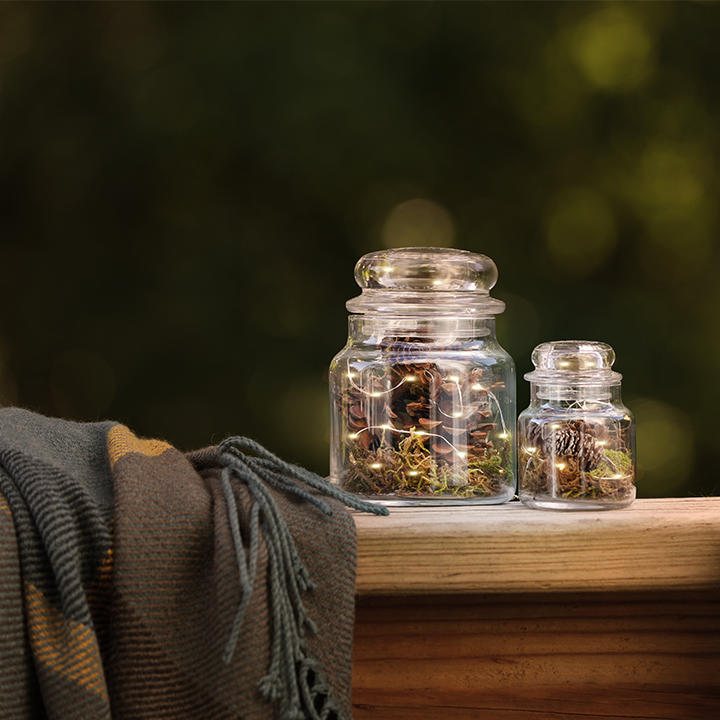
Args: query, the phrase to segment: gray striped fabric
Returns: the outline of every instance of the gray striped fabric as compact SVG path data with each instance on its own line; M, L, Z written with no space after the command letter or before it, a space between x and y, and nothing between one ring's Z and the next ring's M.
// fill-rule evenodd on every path
M0 716L3 720L58 719L287 720L344 720L351 717L350 693L356 552L354 522L340 500L326 497L321 485L304 490L333 514L274 483L262 484L263 509L258 509L258 487L236 472L226 474L231 463L218 446L185 455L162 441L140 439L120 423L109 422L84 424L48 418L18 408L0 409ZM247 606L240 624L237 613L243 596L239 557L253 557ZM311 580L312 587L294 593L289 557ZM270 533L270 513L289 531L287 537ZM253 517L257 518L258 535L251 553ZM303 612L314 631L303 628ZM233 653L226 654L231 636ZM232 516L238 521L233 535Z

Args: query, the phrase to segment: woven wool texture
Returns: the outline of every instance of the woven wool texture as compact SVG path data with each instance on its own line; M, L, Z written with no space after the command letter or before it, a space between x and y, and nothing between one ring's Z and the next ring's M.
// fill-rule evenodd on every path
M312 503L270 485L264 490L289 531L292 543L314 586L297 595L290 617L297 618L300 604L316 630L301 632L300 663L277 652L280 643L273 619L283 596L270 579L280 566L277 548L268 538L266 521L248 484L234 474L228 484L236 508L228 507L228 490L223 485L224 455L216 446L185 455L162 441L139 439L123 425L112 422L82 424L45 417L17 408L0 409L0 716L3 720L68 719L261 720L319 718L341 720L351 717L350 693L356 552L354 523L341 501L323 496L332 514L323 513ZM233 511L245 546L249 546L253 513L260 519L252 592L229 661L225 657L242 596L239 561L230 524ZM303 702L293 704L281 693L260 690L274 658L286 663L284 676L302 675L298 686L305 695Z

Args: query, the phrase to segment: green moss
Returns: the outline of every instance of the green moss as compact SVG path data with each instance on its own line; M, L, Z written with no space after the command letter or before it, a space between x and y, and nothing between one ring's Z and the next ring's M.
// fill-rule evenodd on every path
M634 469L631 455L625 450L605 449L601 460L597 467L591 471L581 471L577 458L570 456L557 456L547 457L541 452L531 453L521 452L519 456L521 488L535 495L557 494L563 498L576 499L621 499L631 496L634 491Z
M343 488L357 494L368 495L472 497L492 496L502 491L503 487L512 481L512 471L510 465L510 443L504 440L499 448L487 448L481 456L471 455L466 462L451 463L426 448L421 438L410 436L401 441L396 448L381 447L376 450L364 450L355 446L349 456L349 468L344 479Z

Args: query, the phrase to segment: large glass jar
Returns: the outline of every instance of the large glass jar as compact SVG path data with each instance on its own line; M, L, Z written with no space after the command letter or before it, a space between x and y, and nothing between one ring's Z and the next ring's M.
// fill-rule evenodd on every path
M519 494L522 502L533 508L580 510L610 509L629 505L635 497L635 430L632 414L621 402L621 375L611 369L615 359L613 348L603 342L558 341L541 344L533 352L532 359L536 369L524 376L531 384L531 404L518 418L518 448Z
M515 494L515 457L512 433L515 427L515 375L513 361L495 339L495 314L503 312L505 304L488 295L497 280L497 269L491 258L461 250L438 248L403 248L366 254L357 262L354 275L363 293L346 304L350 312L348 345L333 359L330 369L331 417L330 478L344 489L389 505L415 505L503 503Z

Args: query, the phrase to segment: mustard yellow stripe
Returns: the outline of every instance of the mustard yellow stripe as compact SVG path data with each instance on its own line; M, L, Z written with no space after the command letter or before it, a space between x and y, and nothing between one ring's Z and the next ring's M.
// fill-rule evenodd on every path
M123 456L129 453L137 453L148 456L156 456L173 447L164 441L152 439L141 439L136 436L125 426L121 425L112 427L108 434L107 441L111 467Z
M5 512L8 516L12 517L11 509L4 495L0 494L0 511Z
M107 691L97 641L91 629L83 624L66 619L60 612L50 605L44 595L31 584L25 583L29 636L35 659L55 672L59 672L69 679L106 699Z

